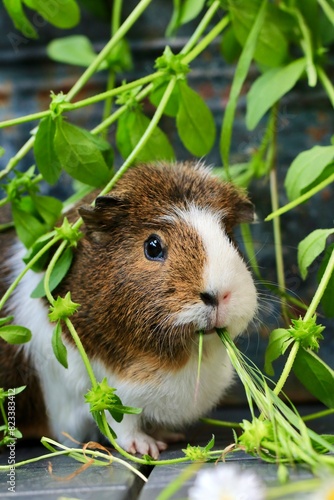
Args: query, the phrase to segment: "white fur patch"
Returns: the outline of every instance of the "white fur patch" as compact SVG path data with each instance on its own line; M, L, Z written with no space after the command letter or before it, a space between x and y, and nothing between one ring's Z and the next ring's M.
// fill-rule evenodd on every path
M202 240L206 254L206 263L203 273L203 280L204 286L202 292L210 294L218 299L218 307L214 308L205 304L199 300L197 304L192 304L186 307L177 315L176 324L196 323L199 329L209 329L217 327L226 327L231 335L235 336L245 329L254 315L257 305L256 290L251 275L244 262L235 248L229 240L221 225L224 214L213 213L209 210L190 205L186 210L179 209L175 210L175 214L163 218L173 223L178 219L184 220L190 226L196 230Z

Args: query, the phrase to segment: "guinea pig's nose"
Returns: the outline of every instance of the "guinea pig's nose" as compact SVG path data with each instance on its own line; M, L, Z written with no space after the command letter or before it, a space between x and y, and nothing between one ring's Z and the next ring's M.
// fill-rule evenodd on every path
M200 293L200 297L204 304L210 306L217 307L219 302L217 296L212 293L208 292L202 292L204 293Z

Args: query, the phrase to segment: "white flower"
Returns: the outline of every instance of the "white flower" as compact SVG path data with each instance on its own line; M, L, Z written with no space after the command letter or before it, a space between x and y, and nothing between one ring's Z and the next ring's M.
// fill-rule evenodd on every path
M321 488L317 491L311 496L310 500L334 500L334 479L330 479L330 480L325 481Z
M220 464L209 469L208 468L200 470L195 480L194 484L189 491L189 500L201 500L205 499L216 500L265 500L265 486L255 473L248 470L244 470L237 466L230 464Z

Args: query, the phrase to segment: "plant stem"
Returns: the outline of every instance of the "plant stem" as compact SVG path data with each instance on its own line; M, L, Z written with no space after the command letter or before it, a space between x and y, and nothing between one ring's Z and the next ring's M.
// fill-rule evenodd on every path
M105 120L110 116L112 108L113 100L112 96L108 96L105 101L103 111L102 120L104 121ZM114 88L115 82L115 72L111 70L109 70L107 85L107 89L110 90ZM108 130L107 126L102 132L102 136L106 139L108 131Z
M120 26L121 13L122 5L122 0L114 0L112 9L111 30L111 36L113 37L116 33ZM103 121L108 118L111 113L112 106L113 100L112 96L108 96L106 100L105 100L102 119ZM109 68L108 72L107 87L107 91L112 90L115 85L116 75L115 71L111 68ZM102 137L107 138L108 129L107 128L102 131Z
M112 12L111 33L113 35L115 35L119 28L121 23L121 15L123 0L115 0L113 1Z
M262 280L261 274L259 268L254 247L254 241L250 229L250 225L246 223L240 224L240 229L242 237L243 242L247 256L249 262L254 273L258 279Z
M274 243L275 251L276 269L277 275L278 287L281 292L285 292L284 262L283 257L283 249L282 242L280 225L280 221L278 217L273 220ZM270 171L270 187L272 207L273 211L278 209L279 205L278 198L277 173L275 168ZM286 310L286 300L282 294L281 304L283 317L286 319L288 318Z
M241 428L241 427L240 423L235 422L223 421L214 419L206 418L201 418L200 421L206 424L214 425L229 428Z
M283 214L301 204L323 189L328 185L334 182L334 173L328 177L328 178L324 180L316 186L294 200L268 215L265 219L265 221L269 221Z
M293 8L292 11L293 15L296 17L302 36L300 43L305 55L306 59L306 70L308 78L308 82L309 86L314 87L317 82L317 73L316 68L314 64L313 57L312 40L310 31L308 27L302 14L298 8Z
M0 412L2 416L4 425L7 427L8 427L8 422L6 413L4 408L4 404L2 403L0 403Z
M333 409L329 409L314 413L302 417L302 419L304 422L311 421L316 419L325 417L334 413L334 409L332 408Z
M266 498L268 500L280 499L288 495L292 495L296 493L308 493L315 489L319 487L321 483L321 479L317 478L300 481L290 482L280 486L272 487L268 488Z
M110 431L109 427L105 413L103 413L102 418L104 429L104 433L110 442L117 452L121 454L123 457L128 459L138 464L145 465L167 465L187 462L189 459L185 456L180 458L167 460L146 460L142 458L137 457L127 452L122 448L120 447L112 435Z
M334 271L334 250L333 250L330 258L327 264L325 271L323 275L316 291L308 308L304 317L304 321L308 321L309 319L313 317L316 312L318 306L327 286L330 279Z
M70 332L73 339L80 354L91 382L93 388L97 387L97 381L91 365L87 355L80 338L70 319L66 317L65 322L65 323L67 327Z
M279 206L277 175L276 161L277 149L276 139L277 133L277 127L278 105L276 104L272 109L272 114L273 118L272 123L272 136L268 151L268 155L267 160L270 171L269 177L270 179L270 189L272 209L273 211L278 210ZM278 287L281 292L285 292L286 288L285 283L284 268L283 249L280 224L279 218L275 218L273 222L274 244L277 275ZM282 315L286 322L288 321L287 304L283 295L281 301Z
M215 0L211 5L201 20L198 26L183 48L180 52L182 54L187 54L196 44L199 39L202 35L214 15L220 6L220 0Z
M6 167L0 173L0 180L6 176L18 163L29 151L33 146L35 137L33 136L29 138L29 139L21 148L16 154L15 156L10 159Z
M51 275L56 263L64 250L66 247L67 243L66 241L62 241L62 242L56 251L47 267L44 278L44 288L46 296L46 297L52 306L55 302L50 290L50 279Z
M333 107L334 107L334 87L331 81L321 66L316 66L318 76L330 100Z
M100 65L103 60L107 57L110 52L125 35L127 32L138 19L140 16L152 1L153 0L141 0L132 11L131 13L114 35L101 51L94 60L77 81L68 93L66 97L66 101L71 101L73 98L82 88L96 71Z
M113 123L127 110L127 105L123 105L115 111L115 112L102 122L93 129L91 131L92 134L97 134L101 132L106 128L110 126ZM135 98L137 102L139 102L147 96L151 91L153 87L151 83L144 89L139 93L137 94L136 98Z
M222 161L229 178L229 158L231 142L234 117L238 99L243 85L248 73L253 57L258 37L263 24L264 23L268 0L263 0L257 14L238 61L232 83L228 102L226 107L220 139L220 148Z
M26 115L22 117L11 119L0 122L0 129L13 126L22 124L30 121L42 119L50 114L50 110L45 110L47 111L43 111L31 114Z
M283 370L277 383L273 391L277 396L280 392L281 392L290 373L296 356L298 352L300 346L299 342L295 341L291 349Z
M170 81L158 106L148 126L143 135L131 153L120 168L115 175L111 180L105 187L100 194L103 195L109 192L113 188L116 183L122 176L135 160L138 154L147 142L158 123L162 115L175 86L177 80L177 76L173 76Z
M123 84L119 87L114 88L82 100L78 101L74 103L65 103L62 105L62 109L70 111L78 109L97 103L110 97L116 96L122 93L137 87L150 83L164 74L162 71L160 71L131 82Z
M184 64L188 64L198 56L225 28L229 24L230 20L229 16L227 15L221 19L219 23L200 41L198 45L194 47L191 51L186 54L182 61Z
M60 236L56 236L47 243L44 246L29 262L20 274L16 278L12 284L9 287L6 292L3 296L0 301L0 310L1 310L11 294L21 280L24 276L43 255L56 243L60 240Z

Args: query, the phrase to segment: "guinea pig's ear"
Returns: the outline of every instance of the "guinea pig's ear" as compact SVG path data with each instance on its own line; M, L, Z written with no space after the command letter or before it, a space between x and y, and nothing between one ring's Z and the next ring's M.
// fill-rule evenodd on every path
M127 201L123 199L113 196L101 196L96 198L94 207L85 205L79 208L79 213L85 224L88 232L96 232L107 231L120 222L126 214Z
M236 223L239 224L239 223L252 222L254 221L256 217L255 212L255 208L252 202L247 199L240 199L236 207Z

